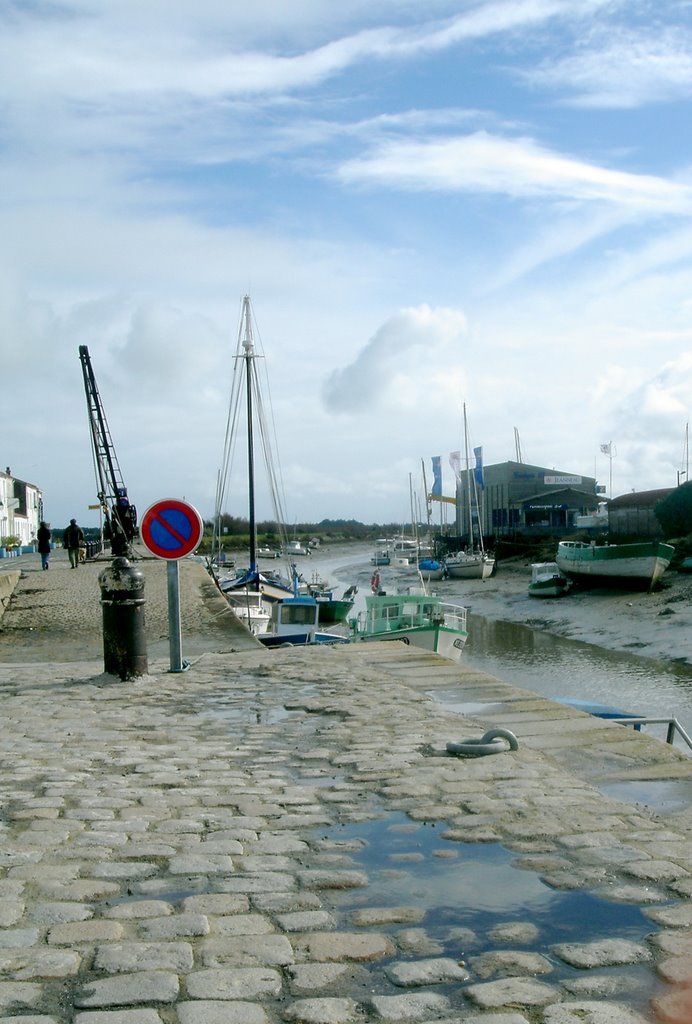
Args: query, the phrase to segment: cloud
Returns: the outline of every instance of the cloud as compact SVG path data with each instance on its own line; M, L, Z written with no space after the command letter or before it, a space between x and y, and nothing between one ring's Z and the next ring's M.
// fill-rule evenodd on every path
M338 171L339 178L346 184L364 184L399 188L414 191L433 191L497 193L516 198L540 197L563 201L610 203L625 207L631 211L651 214L692 212L692 191L686 186L650 175L639 175L609 169L552 151L527 138L509 139L481 131L465 136L417 141L386 141L375 147L371 155L343 162Z
M330 374L323 389L323 401L332 412L353 414L368 411L377 414L384 406L415 409L433 393L438 401L442 397L440 389L445 379L448 387L456 366L445 362L449 353L456 352L457 364L461 362L460 340L467 334L466 318L460 311L448 309L432 310L426 305L416 308L406 309L389 319L380 327L351 364ZM437 386L431 387L437 375Z
M683 25L653 33L619 29L610 25L607 36L601 40L589 39L589 46L559 60L546 60L535 69L524 72L523 77L534 86L543 90L559 90L571 95L570 103L576 107L626 109L673 100L686 100L692 95L692 33Z

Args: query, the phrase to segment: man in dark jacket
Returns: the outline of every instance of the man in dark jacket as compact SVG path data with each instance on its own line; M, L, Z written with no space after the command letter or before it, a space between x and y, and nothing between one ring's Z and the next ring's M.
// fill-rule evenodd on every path
M76 568L79 563L79 550L84 542L84 535L82 530L77 524L76 519L71 519L70 524L64 532L63 539L63 545L68 551L69 558L71 567Z
M49 557L51 549L51 531L45 522L41 521L37 534L38 550L41 556L42 570L48 570L49 566Z

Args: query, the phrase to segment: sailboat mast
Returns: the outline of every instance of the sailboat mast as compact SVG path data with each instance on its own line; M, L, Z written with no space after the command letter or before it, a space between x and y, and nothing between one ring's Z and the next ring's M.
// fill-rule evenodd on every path
M244 330L243 345L246 376L246 401L247 421L248 487L249 517L250 573L255 574L257 570L255 504L254 453L253 422L253 395L252 382L254 351L254 345L252 333L250 303L249 296L245 295L243 302L243 314Z
M463 403L464 434L465 444L465 456L467 476L467 495L468 517L469 541L469 550L473 550L473 532L472 517L471 494L471 472L469 452L468 432L466 408L466 404Z

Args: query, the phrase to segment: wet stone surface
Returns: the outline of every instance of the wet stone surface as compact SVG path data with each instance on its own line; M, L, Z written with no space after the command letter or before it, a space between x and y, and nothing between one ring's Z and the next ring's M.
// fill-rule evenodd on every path
M539 746L523 740L516 752L475 759L446 758L443 742L477 730L427 696L438 678L498 695L497 681L383 644L364 650L219 651L221 640L208 621L213 605L206 597L201 611L192 601L199 645L213 632L215 644L182 675L170 674L166 663L150 659L149 676L125 683L103 675L99 660L37 665L25 655L0 667L0 692L6 724L0 749L0 790L5 811L0 826L0 1020L39 1024L330 1024L383 1021L428 1024L639 1024L652 1018L652 999L672 1014L673 985L688 984L690 837L685 818L667 817L664 828L652 812L606 796ZM631 768L637 756L626 744L619 755ZM656 851L657 832L665 837L665 851Z

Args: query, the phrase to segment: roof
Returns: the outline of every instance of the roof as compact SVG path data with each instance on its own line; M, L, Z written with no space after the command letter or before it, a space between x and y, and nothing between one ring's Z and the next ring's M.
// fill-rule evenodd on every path
M609 510L613 510L631 508L653 508L657 503L670 495L677 488L672 487L636 492L632 492L622 495L610 500L609 505Z

